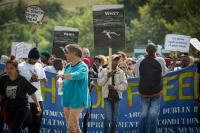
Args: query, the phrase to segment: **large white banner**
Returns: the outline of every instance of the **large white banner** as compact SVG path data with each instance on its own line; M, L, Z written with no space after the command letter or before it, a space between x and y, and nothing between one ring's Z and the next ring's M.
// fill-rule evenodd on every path
M189 52L190 42L190 36L181 35L171 34L167 34L165 38L165 50L174 51L185 52Z

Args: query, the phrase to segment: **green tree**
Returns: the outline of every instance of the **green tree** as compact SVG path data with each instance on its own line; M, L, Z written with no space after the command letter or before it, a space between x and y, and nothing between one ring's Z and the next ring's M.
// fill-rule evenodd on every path
M146 45L148 40L150 40L157 44L163 44L164 37L166 33L166 30L162 23L163 20L158 18L158 17L153 16L150 14L151 8L149 4L145 4L145 5L139 8L139 13L140 17L132 20L131 21L130 25L127 32L127 39L130 44L128 44L127 48L129 49L133 48L138 45L142 45L140 44Z
M56 24L56 22L55 22L59 17L59 20L64 13L64 9L62 7L61 3L54 1L41 0L39 5L40 5L45 12L45 22L42 26L38 26L33 24L28 24L30 23L26 22L24 13L25 9L27 6L24 0L20 0L17 4L18 5L9 5L0 9L0 40L1 38L0 45L0 53L3 54L9 54L10 52L10 46L12 42L30 42L34 44L35 39L39 40L41 45L40 49L50 49L51 44L53 36L53 28Z

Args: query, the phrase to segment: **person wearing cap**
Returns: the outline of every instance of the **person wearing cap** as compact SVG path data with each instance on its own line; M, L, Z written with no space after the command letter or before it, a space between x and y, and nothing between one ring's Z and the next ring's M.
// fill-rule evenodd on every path
M101 85L102 89L102 93L104 100L104 112L105 116L104 121L104 133L109 133L107 132L114 133L116 130L117 121L119 105L120 101L122 98L122 91L126 90L127 88L127 80L125 74L121 69L117 67L119 63L120 59L120 56L118 55L113 55L112 58L112 72L109 72L108 68L104 68L99 72L97 81L100 87ZM112 83L109 83L109 78L113 79L112 80ZM109 124L111 124L110 132L109 130Z
M19 68L20 75L24 76L31 84L37 88L37 90L35 93L36 96L39 103L41 107L41 111L40 115L38 115L38 111L37 107L34 103L33 99L30 97L28 97L28 100L30 104L30 108L33 120L31 124L28 128L28 133L39 133L40 128L42 120L43 106L43 100L41 92L41 83L43 83L43 84L47 82L47 79L44 70L42 66L38 61L40 57L39 50L38 52L37 48L32 48L34 49L31 49L28 55L28 60L23 62L18 65L18 70Z
M126 61L127 57L127 54L122 51L118 51L117 54L120 55L120 61Z
M48 51L44 51L40 54L41 58L41 62L43 63L43 67L48 66L50 57L50 55Z
M141 119L142 119L139 125L139 132L142 133L156 133L157 121L159 113L160 107L160 99L162 91L162 76L164 76L165 75L167 71L165 62L163 58L161 57L156 57L156 45L152 43L148 44L148 45L146 49L147 53L148 53L146 57L142 59L139 59L136 64L135 71L136 77L140 77L138 90L141 97Z
M80 47L76 44L70 44L65 47L65 52L67 59L67 60L71 62L65 68L64 75L60 75L64 78L63 89L63 94L61 99L61 103L64 109L64 112L67 123L67 133L80 133L82 132L79 125L79 117L84 108L88 108L91 106L91 102L89 93L88 84L88 73L89 71L87 66L81 59L82 55L82 51Z

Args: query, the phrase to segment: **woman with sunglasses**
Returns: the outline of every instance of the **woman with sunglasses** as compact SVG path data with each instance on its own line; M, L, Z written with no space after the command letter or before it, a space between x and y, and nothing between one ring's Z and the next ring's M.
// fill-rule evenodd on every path
M135 69L136 60L132 59L133 58L129 58L126 60L127 68L128 68L127 71L127 77L130 78L134 78L135 77L135 73L134 69Z
M121 61L118 65L118 66L125 74L126 78L128 78L128 67L125 61Z
M2 103L4 107L0 109L5 112L5 118L7 123L9 123L9 133L22 133L22 129L24 125L28 125L31 121L30 108L30 103L29 105L27 94L31 96L35 103L37 107L37 109L39 113L41 112L41 108L38 101L37 100L35 93L37 89L26 80L23 76L19 75L18 68L18 62L13 58L15 57L11 57L11 58L6 64L6 70L7 74L1 77L0 82L0 103Z

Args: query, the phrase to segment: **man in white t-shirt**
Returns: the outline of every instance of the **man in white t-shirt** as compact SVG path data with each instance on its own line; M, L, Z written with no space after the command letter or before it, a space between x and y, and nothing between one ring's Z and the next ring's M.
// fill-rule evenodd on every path
M34 86L38 89L35 93L38 101L39 101L40 105L41 105L42 111L43 113L43 99L41 93L41 83L46 83L47 81L47 79L43 68L41 64L37 62L40 57L38 50L36 48L32 48L34 49L31 49L28 56L28 60L23 62L18 65L18 70L19 68L20 75L24 76L27 80L31 82L33 86ZM28 128L28 132L31 133L39 133L40 128L42 120L42 112L39 116L37 108L34 103L33 99L30 97L29 96L28 100L30 104L30 108L32 116L33 121L32 122L29 126Z

